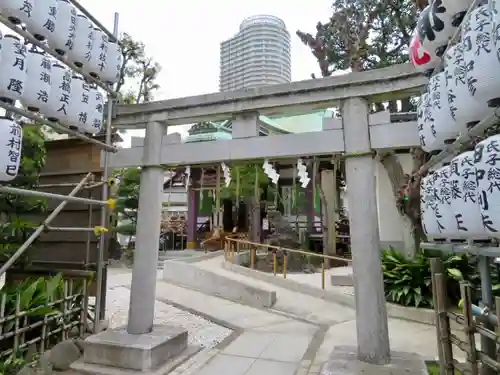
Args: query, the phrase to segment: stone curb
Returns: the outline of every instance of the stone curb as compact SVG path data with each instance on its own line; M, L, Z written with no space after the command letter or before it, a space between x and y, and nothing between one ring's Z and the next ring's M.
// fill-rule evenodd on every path
M234 302L256 307L272 307L276 301L276 292L246 284L238 281L232 280L216 272L196 266L196 265L175 261L165 261L164 266L162 279L165 281L187 286L197 290L203 293L224 298Z
M187 263L196 263L202 261L207 260L223 255L224 251L223 250L219 250L217 251L211 252L197 256L174 259L165 260L168 261L175 261Z
M222 262L222 268L246 276L296 292L305 294L328 301L355 308L355 299L353 295L324 290L305 284L300 283L293 280L281 278L245 267L225 262ZM434 310L400 306L392 303L386 303L388 316L394 318L430 325L435 325L436 317ZM451 325L453 329L460 329L457 324L451 321Z

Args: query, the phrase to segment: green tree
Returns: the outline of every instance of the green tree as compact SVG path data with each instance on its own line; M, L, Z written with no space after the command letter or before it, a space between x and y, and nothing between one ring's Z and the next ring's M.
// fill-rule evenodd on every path
M409 0L335 0L332 6L332 14L326 23L318 22L315 34L297 31L297 35L305 45L309 47L318 64L323 77L329 76L340 70L354 72L384 67L408 61L407 48L422 4ZM411 150L414 163L412 178L405 174L394 152L389 152L379 155L381 161L389 175L398 207L408 233L404 236L409 239L405 246L408 253L414 252L423 234L419 214L419 198L420 169L428 157L419 147ZM412 110L412 101L408 99L401 102L402 111ZM397 102L388 102L388 109L397 112ZM373 110L378 111L385 109L384 103L375 103Z
M39 223L34 223L26 219L26 215L30 215L42 213L46 210L46 201L37 197L27 197L16 194L10 194L0 193L0 261L4 261L23 244ZM24 125L23 130L22 151L19 171L17 177L12 181L4 185L26 189L34 189L38 186L40 173L45 163L46 151L44 145L44 138L40 126L34 125Z
M147 55L144 43L135 40L129 35L125 33L121 36L123 64L120 73L120 77L116 86L116 91L120 93L122 101L128 103L137 103L148 102L152 100L155 91L159 89L159 85L156 81L161 70L161 66L151 57Z
M152 58L147 55L144 43L134 39L128 34L124 33L121 37L123 63L119 78L115 90L119 93L121 102L133 104L138 103L147 102L153 99L154 92L159 89L159 85L156 81L161 70L161 66ZM119 180L119 185L117 193L117 206L115 210L115 221L118 223L115 229L115 233L126 235L130 238L135 235L136 229L138 203L140 180L140 169L136 168L128 168L114 171L113 175Z
M223 176L221 174L221 199L228 198L244 201L250 213L250 239L260 243L260 231L261 219L260 215L261 199L262 194L267 188L269 184L269 179L265 174L262 167L262 162L247 161L247 162L230 164L231 182L227 188L224 184Z
M116 195L116 201L115 214L117 215L118 223L115 229L117 233L128 236L130 241L131 237L135 235L136 230L138 205L139 199L140 177L140 170L137 168L127 168L114 173L115 177L120 181Z
M231 183L227 188L224 184L224 180L221 171L221 198L226 199L226 198L247 200L252 198L255 196L256 188L256 181L258 184L258 193L261 194L263 190L269 185L269 179L265 174L262 167L262 163L245 162L241 163L236 163L229 165L230 169Z

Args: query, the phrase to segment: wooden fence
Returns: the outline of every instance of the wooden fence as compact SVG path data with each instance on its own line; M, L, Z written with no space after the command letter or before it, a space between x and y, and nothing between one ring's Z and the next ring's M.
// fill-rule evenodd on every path
M3 287L0 292L0 363L4 363L10 357L23 358L28 362L35 359L25 357L27 353L36 353L41 354L55 344L71 337L82 337L88 326L88 282L86 278L64 280L59 275L49 279L43 278L25 280L20 284Z
M500 307L500 297L495 297L496 315L484 308L478 312L479 307L474 305L472 299L472 288L468 282L460 282L461 300L460 307L462 312L453 311L449 303L446 286L446 276L440 259L434 257L431 261L432 284L436 317L436 328L437 332L440 375L453 375L457 373L476 375L486 375L497 374L500 370L500 365L496 348L500 341L500 337L494 327L499 327ZM465 352L466 359L465 363L457 360L454 352L454 348ZM462 333L452 332L450 321L454 321L460 326ZM482 344L480 350L475 338L478 333Z

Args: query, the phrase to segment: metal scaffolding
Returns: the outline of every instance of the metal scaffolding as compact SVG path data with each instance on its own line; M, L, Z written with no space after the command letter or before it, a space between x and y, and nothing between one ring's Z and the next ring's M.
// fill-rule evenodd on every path
M93 174L89 173L77 184L60 184L56 186L70 186L75 188L67 195L63 195L34 190L26 190L0 185L0 192L4 193L38 197L57 200L61 200L61 202L0 269L0 276L4 274L44 231L73 232L92 232L99 236L99 243L96 270L96 295L94 332L100 332L100 318L102 314L102 294L104 259L105 236L108 214L108 208L112 208L113 202L108 196L108 181L110 175L108 165L108 153L118 151L112 143L112 106L117 95L112 86L107 84L84 72L75 65L59 55L51 48L39 41L19 26L13 24L6 18L0 15L0 22L29 42L35 45L74 71L82 75L87 82L92 83L107 92L107 119L104 123L105 143L69 128L67 124L49 121L37 114L4 102L0 101L0 107L11 113L14 113L34 121L38 124L47 126L59 132L99 146L105 151L102 176L102 180L96 183L89 181ZM68 202L75 202L91 206L96 205L101 206L100 225L92 228L90 218L88 228L68 227L53 227L49 225L64 208ZM73 5L109 37L110 41L120 43L118 39L118 31L119 13L114 13L114 27L112 33L92 16L88 10L75 0L69 0ZM102 186L102 195L100 200L76 197L81 190Z
M498 236L491 235L488 241L475 241L475 238L465 238L462 242L449 238L444 241L437 241L421 242L421 249L437 251L448 254L472 254L478 256L478 268L481 281L481 303L486 310L493 309L493 294L490 267L493 258L500 258L500 247L498 243ZM492 113L457 137L453 143L445 145L441 152L431 157L420 169L421 173L432 171L450 162L452 158L460 154L465 147L473 145L474 138L483 136L490 127L498 123L500 116L499 108L496 108ZM481 352L492 358L496 358L496 342L491 337L481 336ZM442 340L438 345L439 358L441 369L440 373L446 374L450 373L446 368L445 348L447 344ZM447 51L459 39L464 22L462 22L447 46ZM491 375L496 373L493 367L484 361L485 365L481 369L481 375ZM463 19L466 20L479 5L480 0L474 0ZM486 320L483 324L484 328L494 331L493 325ZM440 333L443 323L440 319L436 319L436 327ZM440 72L443 67L443 62L435 71ZM441 268L438 276L443 277ZM441 314L437 306L437 316ZM453 366L451 366L451 373L453 373Z

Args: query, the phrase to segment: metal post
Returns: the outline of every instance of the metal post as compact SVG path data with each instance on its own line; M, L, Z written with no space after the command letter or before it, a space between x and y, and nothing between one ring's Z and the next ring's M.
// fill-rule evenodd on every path
M113 29L113 33L112 33L101 23L82 5L76 0L70 0L71 3L79 10L91 21L99 28L110 37L113 37L116 42L121 45L120 41L118 39L118 33L117 33L115 28ZM115 14L115 19L117 19L116 15ZM117 21L115 21L116 25Z
M94 333L100 332L101 309L105 310L102 305L103 299L102 301L103 290L103 272L104 254L107 235L101 235L100 237L96 267L97 269L95 313ZM107 119L105 129L105 143L110 146L112 142L112 128L111 126L113 110L113 99L111 95L108 95L108 102ZM102 179L104 183L102 187L102 200L108 200L108 186L109 172L108 168L109 160L109 156L107 152L104 152L103 171ZM108 214L107 207L103 206L101 210L100 226L105 227L108 220ZM114 24L113 33L116 38L118 35L119 14L115 12L114 17Z
M53 227L51 226L46 229L50 231L65 232L93 232L95 229L91 227L87 228L83 227Z
M482 307L487 307L489 311L493 311L493 303L492 286L490 268L490 261L488 257L484 256L479 256L479 265L478 263L481 281L481 287ZM496 358L496 342L482 335L481 336L481 350L491 358ZM481 375L492 375L496 374L496 371L488 366L481 366ZM484 319L483 323L486 328L495 331L495 327L490 323L488 319Z
M50 199L79 203L86 204L96 204L101 205L106 207L109 203L103 199L103 201L84 198L78 197L69 196L39 191L35 191L16 188L4 186L0 186L0 192L6 193L15 194L26 196L31 196Z
M146 126L146 132L143 151L143 162L149 167L143 167L141 171L139 203L136 236L136 248L138 252L134 259L130 298L129 314L127 330L129 334L139 335L151 332L153 326L158 256L158 240L160 233L160 225L163 193L162 189L164 174L161 164L161 156L162 138L167 127L157 122L149 122Z
M4 274L15 262L24 252L38 237L44 230L65 207L69 200L65 200L58 205L54 210L45 220L31 235L17 251L7 261L0 269L0 276ZM68 198L72 197L78 193L83 187L92 174L88 173L74 189L69 193Z
M387 364L390 360L390 351L386 305L381 267L380 244L377 213L375 179L375 167L371 152L368 118L369 110L367 101L362 98L351 98L344 101L342 108L342 112L345 148L347 155L346 162L346 182L348 186L349 216L351 232L352 261L354 272L354 281L356 305L356 320L358 351L358 359L365 362L376 364Z

